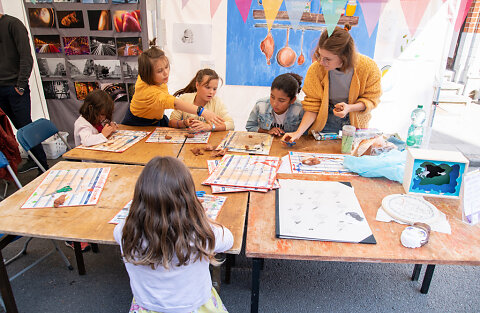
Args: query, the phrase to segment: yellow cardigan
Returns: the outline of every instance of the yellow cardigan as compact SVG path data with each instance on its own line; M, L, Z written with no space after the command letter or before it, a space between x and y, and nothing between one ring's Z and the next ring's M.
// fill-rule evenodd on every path
M367 128L371 115L370 111L378 105L381 94L381 74L375 62L366 56L357 53L357 58L350 86L348 101L349 104L354 104L358 102L364 103L366 107L365 111L357 112L349 112L350 124L358 128ZM302 102L304 111L308 111L318 113L316 119L310 129L320 131L324 128L328 117L329 95L329 84L328 73L319 62L314 62L308 69L304 83L303 90L306 96Z
M139 74L135 86L135 91L130 104L130 109L132 114L138 117L150 119L162 119L164 114L164 109L174 109L174 103L175 97L174 97L168 93L168 89L166 84L159 85L150 85L143 81Z

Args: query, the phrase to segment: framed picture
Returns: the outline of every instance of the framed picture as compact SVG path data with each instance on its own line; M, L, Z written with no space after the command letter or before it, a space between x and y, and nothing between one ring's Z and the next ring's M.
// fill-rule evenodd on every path
M418 149L408 149L403 186L407 194L417 194L435 197L456 198L460 196L464 177L467 171L469 162L467 158L461 153L457 151L446 151Z
M69 90L68 83L67 81L43 81L43 86L45 97L45 99L70 99L70 94Z
M79 36L77 37L63 37L63 40L65 52L66 55L80 55L89 54L90 52L88 40L88 37L84 36Z
M87 12L89 23L90 30L101 31L112 30L111 17L110 11L108 10L88 10Z
M54 9L52 8L29 8L28 11L30 22L30 27L49 28L55 28L55 16Z
M58 22L60 28L84 28L83 14L81 10L77 10L75 11L57 11Z
M91 54L94 55L107 55L116 56L116 46L115 39L112 37L92 37L94 36L90 37L90 42Z
M40 75L43 77L61 77L66 76L66 72L65 59L63 58L38 58L37 61L39 67Z
M35 35L33 39L36 53L60 53L61 51L60 36L58 35Z

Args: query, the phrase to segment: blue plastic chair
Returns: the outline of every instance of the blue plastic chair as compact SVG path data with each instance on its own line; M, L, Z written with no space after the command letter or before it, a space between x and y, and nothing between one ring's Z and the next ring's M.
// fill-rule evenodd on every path
M0 168L6 168L14 180L14 181L19 189L23 188L22 187L22 186L14 172L9 163L7 159L4 154L0 151ZM4 198L5 198L7 189L6 187L3 197ZM8 184L7 182L7 186L8 188Z
M44 173L46 170L42 165L36 158L30 150L34 147L41 143L45 140L56 134L60 137L60 139L64 142L68 149L71 149L71 147L67 142L60 134L58 130L54 124L50 121L46 119L41 118L21 128L17 132L17 139L20 144L23 148L28 154L35 162Z

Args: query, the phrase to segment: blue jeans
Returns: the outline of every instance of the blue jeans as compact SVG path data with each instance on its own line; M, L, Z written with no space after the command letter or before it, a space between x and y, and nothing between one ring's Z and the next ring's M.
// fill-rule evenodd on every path
M31 107L30 90L28 86L26 87L23 95L19 95L16 91L14 86L0 86L0 107L9 118L17 130L31 123L32 123L31 114ZM41 144L39 144L30 150L40 163L48 170L48 167L46 155Z
M163 115L163 118L159 120L157 119L150 119L139 117L136 116L131 113L130 108L129 106L121 123L121 124L125 125L134 126L151 126L168 127L169 121L168 117L165 115Z

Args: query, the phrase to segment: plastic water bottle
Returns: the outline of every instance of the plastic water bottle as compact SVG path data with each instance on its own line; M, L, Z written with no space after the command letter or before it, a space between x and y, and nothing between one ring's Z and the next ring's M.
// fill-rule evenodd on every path
M423 137L423 125L426 119L426 113L423 109L423 105L419 105L416 109L412 111L411 117L412 123L408 130L408 134L406 142L408 147L418 148L421 146Z

